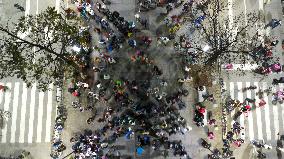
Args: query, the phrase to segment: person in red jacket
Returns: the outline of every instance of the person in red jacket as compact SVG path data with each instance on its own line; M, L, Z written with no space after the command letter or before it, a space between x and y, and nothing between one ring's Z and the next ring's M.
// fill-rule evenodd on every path
M261 107L265 105L266 103L267 102L263 99L261 99L259 103L259 107Z
M7 89L8 91L8 87L3 85L0 85L0 90L3 90L4 93Z

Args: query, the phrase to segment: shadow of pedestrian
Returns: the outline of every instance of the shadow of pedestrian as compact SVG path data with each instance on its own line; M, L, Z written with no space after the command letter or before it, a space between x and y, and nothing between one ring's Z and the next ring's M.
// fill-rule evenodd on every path
M233 120L235 121L241 116L242 112L241 111L237 111L233 116Z
M152 158L155 158L160 156L164 156L163 150L152 150L155 152L151 152L153 153L149 156Z
M168 27L164 24L160 25L159 25L156 30L156 33L157 37L164 35L168 33L167 28Z
M121 154L121 159L131 159L133 158L129 155L124 155L126 154L122 155Z
M276 147L276 151L278 159L282 159L282 155L281 151L277 148ZM283 148L283 144L281 140L279 138L277 141L277 147Z
M116 145L115 148L116 146L116 150L123 150L127 147L124 145Z
M164 13L161 13L157 16L156 21L157 23L161 23L159 22L163 21L163 19L168 15Z

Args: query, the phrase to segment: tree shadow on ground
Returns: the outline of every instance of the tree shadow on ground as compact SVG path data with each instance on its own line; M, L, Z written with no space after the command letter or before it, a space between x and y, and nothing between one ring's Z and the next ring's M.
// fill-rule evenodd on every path
M165 13L161 13L157 16L156 21L156 23L161 23L159 22L163 21L163 19L168 15Z

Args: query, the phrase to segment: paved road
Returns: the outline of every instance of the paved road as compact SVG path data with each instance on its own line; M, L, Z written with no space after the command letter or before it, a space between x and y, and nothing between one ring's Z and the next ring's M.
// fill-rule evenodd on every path
M41 93L37 92L35 88L29 89L25 89L23 83L14 78L8 81L0 81L6 84L10 83L12 87L12 91L4 94L0 94L1 108L4 107L12 111L13 115L11 120L8 123L1 138L1 142L6 144L0 144L0 153L2 155L1 149L9 143L35 143L46 142L48 138L48 128L49 122L46 122L49 115L46 111L50 108L48 103L55 104L51 102L53 97L52 92ZM276 138L276 130L283 131L283 105L275 106L272 106L269 101L265 108L257 109L247 118L241 116L241 123L244 123L246 128L245 135L247 139L254 138L259 138L270 139L273 144ZM61 2L58 0L47 0L49 1L39 0L14 1L3 0L3 4L0 0L0 9L1 19L10 17L15 18L21 15L30 14L36 14L48 6L55 6ZM266 12L267 22L272 18L280 18L278 11L279 6L277 1L272 1L272 3L266 6L258 5L261 4L261 0L239 0L238 3L241 9L236 12L241 12L243 8L247 12L254 10L258 10L263 8ZM231 80L226 80L226 85L232 96L239 99L250 96L254 96L254 92L238 92L235 88L251 84L254 82L252 75L242 79L234 78L228 78ZM128 19L134 19L135 8L134 4L134 0L122 0L113 2L111 9L115 9L119 8L119 12ZM193 130L188 134L181 138L189 142L186 144L193 150L201 151L193 147L198 147L197 136L202 132L198 130ZM14 3L18 3L26 8L26 12L20 13L13 6ZM160 10L156 10L142 16L148 16L150 19L150 28L151 28L153 15L157 14ZM267 81L263 81L264 83L261 82L253 83L258 85L265 86L270 83ZM277 30L267 31L274 36L279 34ZM191 121L191 112L185 112L185 113ZM24 106L25 101L27 109L26 112L22 111ZM33 107L33 103L35 103L34 107L35 109L33 113L29 107ZM235 10L230 10L230 14L236 14ZM36 146L43 147L40 143L32 146ZM266 120L268 112L270 117L270 118ZM23 92L27 92L27 100L25 94ZM25 131L19 131L23 127ZM196 154L196 152L190 152L190 154ZM190 155L193 157L201 157L199 156ZM41 127L38 123L43 123ZM43 146L49 147L49 144ZM35 99L31 97L35 95ZM43 104L39 104L42 100ZM50 116L53 120L53 115ZM40 116L44 116L41 119ZM34 121L30 120L34 118ZM34 125L31 128L30 125ZM54 109L51 110L53 113ZM34 117L31 114L34 114Z
M56 111L55 112L56 105L55 92L55 88L50 84L51 91L43 92L39 92L36 88L36 83L33 87L28 89L22 81L16 78L10 78L8 79L1 79L0 84L8 86L12 90L5 92L0 92L0 109L8 110L12 113L12 117L5 123L5 127L0 132L0 155L2 156L17 155L21 149L25 149L31 152L32 156L36 156L36 158L48 158L50 151L50 143L53 131L54 120ZM9 20L14 23L20 16L31 14L37 14L49 6L54 6L59 9L60 3L64 4L59 0L8 0L0 0L0 11L1 23L5 23L5 21ZM17 3L25 8L24 12L17 10L13 5Z
M0 109L2 109L11 112L12 116L6 123L5 121L5 127L2 129L1 134L0 143L33 143L50 142L52 130L51 127L53 124L55 103L53 102L55 97L54 91L43 92L39 92L36 88L36 84L34 84L32 88L26 88L26 84L20 81L13 80L2 80L1 84L8 86L10 90L5 92L1 92L0 97ZM49 88L53 88L52 84Z
M273 105L271 102L272 97L270 93L270 95L264 95L264 99L267 104L263 107L259 107L257 106L252 109L251 113L249 113L247 117L242 114L237 120L241 125L245 127L244 136L248 141L255 139L262 139L276 147L276 142L279 138L278 133L283 134L284 130L284 125L283 121L284 117L284 105L282 104ZM247 78L239 79L241 78L237 78L232 81L225 82L225 87L228 93L233 99L237 99L243 102L245 98L249 98L256 99L256 106L259 102L259 97L255 95L259 88L263 90L271 86L271 81L260 81L260 79L254 78L254 82L252 79L248 80ZM251 86L252 85L257 86L257 90L251 90L243 92L241 89L245 87ZM277 86L272 88L273 92L276 92L276 90L283 90L284 86L282 83ZM234 111L230 115L232 120L235 113Z
M256 107L247 117L241 115L238 120L245 128L244 135L247 141L254 139L263 139L274 146L273 150L266 152L269 158L277 158L276 150L275 148L278 137L277 133L284 134L284 125L283 121L284 117L284 104L272 105L271 102L271 95L269 96L263 96L267 103L263 108ZM266 77L255 75L248 70L245 76L239 76L235 74L237 72L233 71L224 71L223 76L225 79L225 87L231 97L235 99L242 101L246 98L253 98L257 99L256 104L260 100L255 95L257 90L247 91L246 92L238 91L242 88L252 85L258 86L258 89L264 89L270 87L271 85L272 78L277 78L284 75L284 73L277 74L273 74ZM231 9L228 15L233 16L239 12L248 13L254 11L263 13L265 17L265 23L267 23L273 18L278 19L282 19L282 15L280 1L273 1L269 4L264 5L262 0L240 0L233 3L240 9ZM269 29L263 30L263 33L271 37L278 37L279 41L284 38L283 33L283 26L272 29L274 30ZM283 63L283 58L282 53L281 46L279 43L273 50L273 55L280 57L280 62ZM279 86L273 87L274 92L276 90L283 89L284 85L280 84ZM233 116L234 112L230 115Z

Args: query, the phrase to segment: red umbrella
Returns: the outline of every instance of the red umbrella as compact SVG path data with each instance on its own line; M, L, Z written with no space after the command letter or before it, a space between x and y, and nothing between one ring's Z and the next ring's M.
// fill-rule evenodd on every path
M4 89L4 86L2 85L0 85L0 90Z
M246 105L245 107L248 111L249 109L250 111L251 107L250 105Z
M75 91L71 94L76 97L79 96L79 92L77 91Z
M205 114L206 109L205 108L201 108L200 107L199 112L203 114L204 112Z
M101 156L103 157L100 159L109 159L105 156Z

